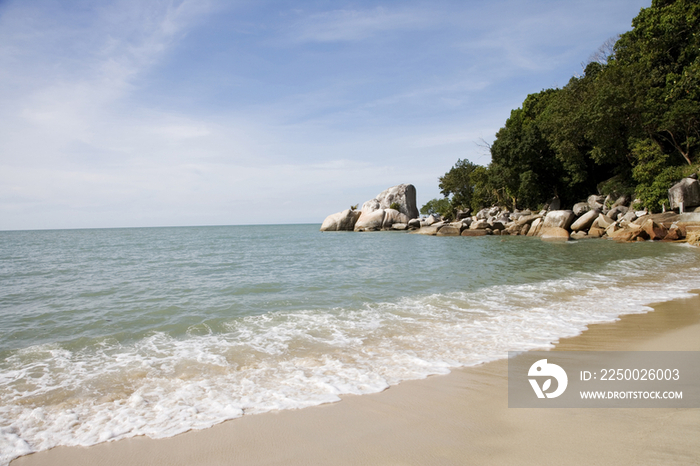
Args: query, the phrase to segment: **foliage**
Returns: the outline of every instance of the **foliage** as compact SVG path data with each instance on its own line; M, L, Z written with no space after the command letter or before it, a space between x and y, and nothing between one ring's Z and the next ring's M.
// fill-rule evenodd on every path
M400 204L397 202L392 202L390 205L390 209L393 209L399 211L400 209Z
M653 211L660 210L667 198L667 189L699 162L700 140L700 3L696 0L653 0L650 8L644 8L632 22L633 29L621 35L614 44L606 43L586 66L583 75L574 77L562 89L549 89L527 96L521 107L512 111L491 147L492 160L488 167L482 167L465 160L458 160L454 167L439 179L441 191L453 209L470 207L474 209L495 203L523 207L535 207L556 194L565 205L570 205L596 191L606 194L635 194L645 207Z
M450 202L448 198L438 199L437 198L429 201L421 207L420 212L423 215L427 215L436 214L444 217L451 218L453 217L453 210Z
M354 211L358 209L359 204L355 204L356 205L352 205L350 208L351 211Z

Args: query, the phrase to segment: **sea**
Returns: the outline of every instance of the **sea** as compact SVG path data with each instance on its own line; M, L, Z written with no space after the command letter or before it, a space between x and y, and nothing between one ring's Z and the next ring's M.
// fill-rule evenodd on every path
M528 237L435 237L394 232L319 232L319 225L234 226L23 231L0 231L0 466L5 466L15 457L61 445L89 445L141 435L160 439L239 417L339 401L342 395L375 393L405 381L507 357L507 352L550 347L559 339L579 334L591 323L613 321L623 314L648 312L652 303L689 296L689 290L700 289L700 249L678 244L643 242L622 244L601 239L551 243Z

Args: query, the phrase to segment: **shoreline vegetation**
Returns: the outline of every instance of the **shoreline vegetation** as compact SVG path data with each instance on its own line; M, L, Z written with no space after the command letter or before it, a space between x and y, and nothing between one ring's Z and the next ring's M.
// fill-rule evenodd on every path
M632 209L655 213L679 208L667 195L668 189L684 178L697 175L700 164L700 36L700 4L690 0L653 0L650 7L642 9L632 21L632 30L610 39L582 65L584 74L573 77L563 88L547 89L527 96L520 108L513 110L491 144L481 141L492 157L489 166L480 166L461 159L438 181L443 198L430 201L426 208L445 217L454 217L458 211L470 210L475 212L492 205L507 206L513 211L527 209L538 211L553 197L561 199L562 205L573 205L593 194L618 198L626 195L632 202Z
M619 241L642 241L646 240L685 241L696 246L700 245L700 212L680 213L672 211L654 214L645 209L634 210L630 197L623 195L615 199L611 196L591 195L586 201L575 204L572 209L562 211L560 199L556 197L549 200L538 213L527 209L511 211L504 207L495 206L482 209L470 217L468 210L458 212L456 221L433 212L428 217L418 218L415 199L416 191L414 185L404 184L386 189L375 198L364 203L360 211L356 207L328 216L321 225L321 231L408 231L419 234L438 236L463 236L474 237L491 235L534 236L547 240L560 240L596 238L608 238ZM693 206L700 204L700 185L696 178L687 178L669 190L669 198L682 205Z
M59 447L15 459L10 466L52 465L56 466L105 465L183 465L228 464L265 465L340 464L562 464L695 464L700 454L700 409L509 409L507 403L507 359L497 361L454 370L449 374L404 382L379 393L359 396L343 396L341 402L294 410L288 410L243 417L206 429L157 440L139 437L85 447ZM654 305L650 313L622 315L617 322L592 324L580 335L560 340L552 351L700 351L700 295Z
M513 110L491 145L482 141L492 157L487 167L461 159L438 180L443 198L429 200L419 211L428 218L419 218L415 203L415 187L403 184L386 190L358 210L356 206L328 217L320 230L325 231L413 230L422 234L444 236L526 235L551 240L561 240L605 237L621 241L655 240L680 241L700 245L700 186L698 182L700 139L700 33L700 5L694 0L655 0L632 20L632 30L609 40L587 60L582 75L572 77L566 86L528 95L520 108Z

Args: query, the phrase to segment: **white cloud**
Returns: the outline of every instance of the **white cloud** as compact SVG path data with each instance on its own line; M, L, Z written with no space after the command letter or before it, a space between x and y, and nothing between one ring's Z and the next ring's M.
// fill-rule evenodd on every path
M217 23L223 2L122 0L81 9L54 3L15 2L7 3L0 19L0 120L0 229L256 223L319 222L328 214L369 199L390 185L411 181L418 189L419 205L438 194L437 180L459 157L489 163L475 143L483 134L488 140L526 93L539 90L498 87L527 68L536 76L572 51L566 47L543 67L537 60L550 58L545 30L556 14L526 20L537 32L529 35L526 27L513 27L513 12L502 25L481 6L476 13L463 5L439 4L431 11L410 5L300 13L273 30L285 38L266 33L229 36L237 16L231 12ZM222 102L183 104L177 93L190 90L189 81L170 87L178 77L167 76L160 65L175 62L175 68L200 67L213 81L193 82L192 101L206 84ZM230 41L212 56L192 58L179 47L205 55L207 44L186 42L214 23L219 31L206 39ZM248 6L259 15L248 23L269 25L268 9L258 11L254 1ZM241 96L252 89L256 94L239 98L227 96L232 82ZM259 68L249 70L235 60L253 55L246 65ZM287 39L289 46L279 49L281 39ZM233 53L247 44L242 56ZM351 61L340 73L332 72Z
M411 9L391 10L384 7L378 7L373 9L359 10L337 10L313 14L299 21L293 28L292 35L295 42L326 42L357 41L364 40L381 33L392 31L423 29L434 24L435 15L428 10L415 10Z

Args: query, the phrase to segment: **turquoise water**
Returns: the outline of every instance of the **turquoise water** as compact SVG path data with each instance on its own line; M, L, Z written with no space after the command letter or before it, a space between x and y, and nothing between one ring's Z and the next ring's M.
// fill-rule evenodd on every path
M623 313L644 312L650 303L685 296L688 290L700 288L700 254L697 249L671 244L647 243L622 244L601 240L549 244L534 238L512 237L450 238L387 232L368 233L318 232L319 225L244 226L0 232L0 465L21 454L60 445L85 445L142 434L158 438L212 425L241 415L337 401L343 393L373 393L401 381L446 372L451 368L505 357L508 351L550 346L557 338L578 334L589 323L610 320Z

